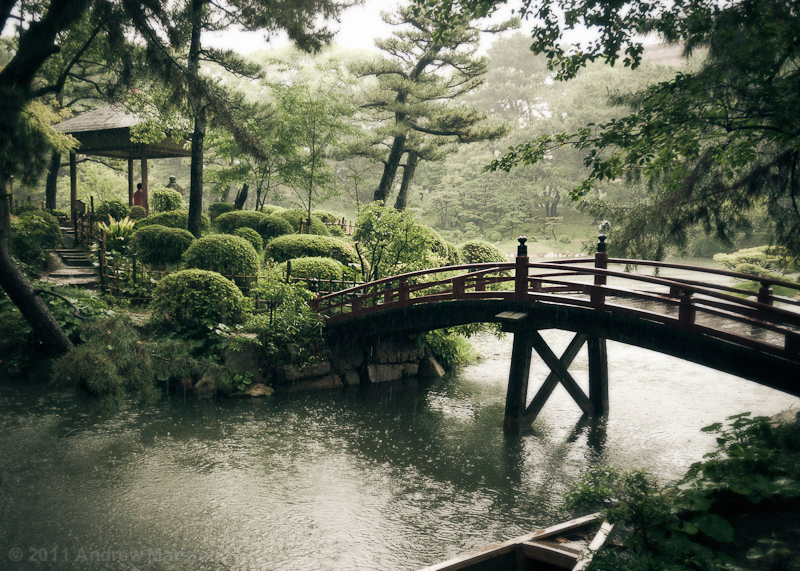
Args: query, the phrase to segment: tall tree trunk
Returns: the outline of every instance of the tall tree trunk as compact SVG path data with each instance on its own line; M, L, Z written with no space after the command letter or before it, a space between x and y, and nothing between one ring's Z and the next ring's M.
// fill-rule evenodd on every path
M45 208L49 210L56 209L57 188L57 184L61 161L61 153L55 151L51 154L51 158L48 172L46 180L45 199Z
M191 154L188 229L196 237L200 237L203 193L203 168L204 142L206 131L206 111L202 107L195 113L194 130L191 140L192 144Z
M415 170L417 166L419 156L416 151L410 150L407 154L407 159L401 184L394 208L400 211L405 210L407 205L409 188L414 176Z
M31 326L38 341L42 343L50 355L59 356L69 351L73 346L44 303L35 293L31 285L13 261L9 250L10 216L10 196L5 193L6 178L0 172L0 285Z
M403 154L405 150L406 134L399 134L395 136L389 156L385 164L383 174L379 186L376 190L373 197L373 201L385 202L389 195Z
M238 192L234 202L234 210L242 210L247 200L249 192L249 186L247 183L243 183L242 189Z
M188 70L190 78L189 101L188 100L189 111L194 120L194 131L191 138L192 144L191 155L188 230L196 237L200 237L203 193L203 177L204 143L207 125L207 120L205 104L197 86L191 84L200 80L199 75L200 66L202 19L204 8L205 0L192 0L191 9L192 30L188 58Z

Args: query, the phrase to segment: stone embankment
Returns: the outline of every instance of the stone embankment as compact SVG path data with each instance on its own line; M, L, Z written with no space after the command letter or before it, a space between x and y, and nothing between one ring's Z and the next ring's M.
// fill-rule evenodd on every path
M365 386L373 384L398 381L404 379L433 379L442 377L445 373L444 369L431 354L413 340L392 340L388 341L378 341L366 347L353 343L339 343L331 347L330 356L311 366L300 368L290 365L283 366L277 373L275 388L280 392L291 392L320 389L337 388L348 386Z

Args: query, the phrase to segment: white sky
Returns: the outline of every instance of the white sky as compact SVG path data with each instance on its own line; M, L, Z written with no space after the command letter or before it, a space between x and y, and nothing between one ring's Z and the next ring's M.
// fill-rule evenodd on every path
M400 0L367 0L361 5L343 11L340 25L334 22L330 24L331 29L338 30L333 43L352 49L361 49L377 51L374 45L374 38L385 38L391 35L394 28L383 21L380 14L385 11L392 12L400 4ZM268 43L261 32L225 32L203 36L204 44L213 47L231 49L243 54L248 54L261 50L286 46L289 42L284 34L278 35ZM504 6L492 20L499 21L509 17L510 9ZM494 36L490 34L483 34L483 50L489 45Z

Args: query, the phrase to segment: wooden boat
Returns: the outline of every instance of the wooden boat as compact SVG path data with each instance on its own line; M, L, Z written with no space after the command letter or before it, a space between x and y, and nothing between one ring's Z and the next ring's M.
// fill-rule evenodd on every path
M426 568L420 571L453 571L457 570L480 571L552 571L560 570L583 571L590 564L593 553L603 545L613 526L603 521L602 514L596 513L552 526L499 544L489 546L472 554L464 555Z

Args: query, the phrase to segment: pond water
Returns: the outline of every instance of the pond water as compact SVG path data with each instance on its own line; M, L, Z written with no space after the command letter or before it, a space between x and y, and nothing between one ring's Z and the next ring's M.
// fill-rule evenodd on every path
M571 482L593 464L648 468L665 480L675 480L714 446L714 436L701 433L699 428L744 411L767 415L800 406L800 400L761 386L648 351L609 342L610 415L605 421L580 423L580 411L563 389L556 390L529 434L506 436L501 430L512 339L487 336L476 341L482 361L433 384L383 386L371 391L330 391L278 399L201 401L172 397L151 407L104 415L72 395L6 382L0 384L0 569L207 569L332 570L413 569L562 520L561 497ZM543 332L557 353L569 342L570 333ZM532 394L545 376L544 365L534 360L530 384ZM569 369L585 385L587 361L583 353Z

